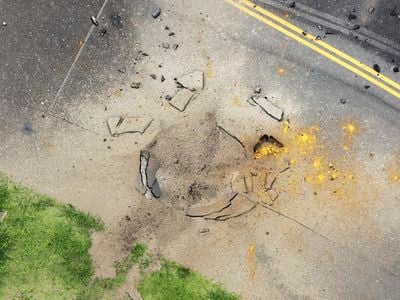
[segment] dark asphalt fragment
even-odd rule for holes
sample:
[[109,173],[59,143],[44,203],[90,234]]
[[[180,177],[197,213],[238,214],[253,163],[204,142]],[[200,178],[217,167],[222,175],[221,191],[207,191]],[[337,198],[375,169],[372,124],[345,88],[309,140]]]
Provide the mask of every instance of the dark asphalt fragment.
[[375,10],[375,8],[374,7],[370,7],[369,9],[368,7],[368,12],[369,14],[373,14]]
[[376,72],[380,73],[381,70],[379,65],[378,64],[374,64],[373,67],[373,68]]
[[347,102],[347,100],[342,98],[341,100],[340,98],[340,103],[342,104],[346,104]]
[[104,28],[102,28],[100,34],[102,35],[100,36],[105,36],[106,32],[107,34],[107,30],[104,26]]
[[364,85],[365,90],[366,89],[369,89],[371,87],[368,85]]
[[140,88],[141,84],[140,82],[133,82],[130,87],[134,89],[136,89]]
[[349,21],[357,19],[357,16],[355,14],[351,13],[349,13],[348,18]]
[[288,6],[290,8],[294,8],[296,6],[296,2],[295,1],[291,1]]
[[166,94],[165,98],[167,101],[171,101],[172,97],[173,96],[167,95]]
[[161,82],[164,82],[165,80],[165,78],[162,74],[160,81],[161,79]]
[[157,76],[154,74],[150,74],[150,77],[155,80],[156,80]]
[[396,67],[392,67],[394,68],[392,69],[394,73],[398,73],[399,71],[399,67],[398,66],[394,66]]
[[156,19],[157,18],[159,17],[161,13],[161,9],[157,7],[157,8],[154,9],[151,13],[152,17]]
[[307,34],[307,32],[306,31],[302,31],[302,33],[305,37]]
[[398,16],[399,15],[397,11],[397,6],[394,6],[392,10],[391,10],[389,14],[391,15],[389,16]]
[[172,36],[176,34],[173,32],[171,32],[167,35]]
[[99,23],[95,16],[91,16],[90,21],[91,19],[92,24],[96,26],[99,26]]
[[178,44],[173,44],[172,47],[173,50],[177,50],[179,46]]
[[358,30],[360,27],[360,25],[353,25],[352,30]]

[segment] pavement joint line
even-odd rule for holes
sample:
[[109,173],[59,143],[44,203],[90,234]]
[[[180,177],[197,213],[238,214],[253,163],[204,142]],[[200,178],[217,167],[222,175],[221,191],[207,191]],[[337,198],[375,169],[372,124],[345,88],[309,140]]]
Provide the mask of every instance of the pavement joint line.
[[377,76],[376,78],[372,77],[366,73],[363,72],[359,69],[340,59],[334,55],[322,49],[315,44],[306,40],[292,32],[284,28],[268,19],[249,9],[232,0],[223,0],[227,3],[247,14],[257,19],[263,23],[269,26],[285,35],[290,38],[298,42],[311,49],[341,66],[356,74],[374,84],[387,92],[395,97],[400,99],[400,92],[386,85],[382,82],[376,79],[377,78],[381,79],[381,76]]
[[[95,26],[93,23],[85,37],[83,44],[76,55],[74,60],[71,65],[63,81],[54,98],[53,101],[47,109],[46,112],[53,110],[62,91],[64,87],[68,81],[77,62],[78,61],[83,50]],[[108,2],[108,0],[104,0],[104,1],[95,19],[99,19],[105,7]]]
[[[308,33],[304,37],[310,40],[332,52],[336,54],[346,60],[361,68],[371,74],[377,77],[396,88],[400,90],[400,84],[387,77],[380,73],[378,73],[370,67],[364,64],[360,61],[343,52],[327,43],[321,40],[317,40],[316,37]],[[283,19],[267,10],[262,8],[251,2],[247,0],[239,0],[243,3],[250,7],[252,7],[259,12],[282,24],[283,25],[300,34],[304,33],[304,30]]]

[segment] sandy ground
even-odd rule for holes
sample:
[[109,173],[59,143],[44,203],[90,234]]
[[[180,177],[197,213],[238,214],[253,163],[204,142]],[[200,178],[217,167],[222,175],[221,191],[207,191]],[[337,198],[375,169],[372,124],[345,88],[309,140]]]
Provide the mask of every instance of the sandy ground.
[[[1,117],[6,123],[1,140],[0,168],[16,180],[102,218],[108,227],[104,232],[94,234],[92,252],[97,276],[113,276],[115,262],[121,260],[135,240],[147,243],[154,252],[175,260],[219,282],[228,290],[242,295],[244,299],[386,299],[399,297],[400,271],[399,234],[400,198],[398,132],[400,125],[396,101],[373,87],[365,92],[365,82],[236,10],[222,1],[108,1],[100,19],[100,26],[94,28],[65,86],[48,109],[23,109],[4,111]],[[140,151],[155,139],[163,145],[157,148],[159,155],[179,154],[182,160],[176,164],[194,166],[189,162],[204,159],[200,153],[214,153],[214,164],[205,159],[209,172],[202,175],[217,193],[226,189],[227,181],[222,174],[255,172],[261,181],[264,164],[276,171],[286,162],[291,162],[290,169],[279,175],[276,182],[277,200],[266,208],[260,205],[245,215],[222,222],[188,218],[184,209],[198,200],[188,199],[190,184],[197,179],[194,173],[168,169],[166,162],[160,170],[160,187],[167,193],[160,199],[146,199],[135,188]],[[195,70],[204,71],[205,87],[182,113],[165,101],[165,95],[174,95],[177,90],[174,78]],[[149,116],[155,120],[144,134],[133,133],[111,138],[106,122],[107,118],[118,115]],[[255,85],[261,85],[263,94],[285,110],[284,122],[278,122],[247,102]],[[217,123],[241,140],[246,147],[247,157],[236,163],[238,148],[230,142],[202,138],[212,122]],[[272,135],[285,145],[284,152],[254,159],[252,149],[262,134]],[[335,35],[330,42],[369,62],[388,64],[374,53]],[[267,197],[258,183],[253,196],[261,201]],[[155,7],[161,7],[162,14],[155,20],[150,14]],[[32,123],[32,130],[20,130],[27,121]],[[129,86],[133,81],[142,83],[138,90]],[[113,25],[111,17],[117,14],[122,18]],[[300,24],[312,33],[313,27],[308,24]],[[105,36],[100,35],[103,25],[108,29]],[[162,43],[170,43],[170,49],[162,48]],[[187,197],[174,202],[173,196]],[[179,135],[182,146],[173,138]],[[174,43],[180,46],[175,50],[171,48]],[[210,195],[199,191],[203,198]]]

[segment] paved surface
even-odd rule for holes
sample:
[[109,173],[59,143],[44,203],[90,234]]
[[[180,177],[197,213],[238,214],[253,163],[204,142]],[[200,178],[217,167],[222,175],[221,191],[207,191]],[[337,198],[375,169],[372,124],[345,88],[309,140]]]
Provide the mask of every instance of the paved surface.
[[[92,27],[91,32],[78,57],[79,42],[85,39],[91,27],[90,16],[98,14],[104,2],[76,2],[64,9],[44,2],[30,9],[19,2],[1,3],[0,20],[7,19],[8,26],[1,27],[0,38],[9,42],[2,44],[0,62],[4,69],[0,81],[2,91],[0,113],[0,169],[18,181],[103,218],[108,226],[106,233],[94,236],[93,255],[99,275],[112,276],[114,263],[123,256],[132,240],[141,239],[157,251],[191,267],[220,282],[228,289],[243,295],[245,299],[348,298],[399,298],[399,183],[390,181],[397,169],[399,137],[399,100],[375,85],[223,1],[109,1],[101,12],[99,27]],[[296,134],[318,127],[318,142],[324,146],[317,154],[338,163],[345,174],[356,173],[359,180],[347,190],[344,197],[335,197],[331,186],[304,183],[303,179],[309,170],[299,168],[283,185],[284,192],[274,208],[289,218],[261,208],[243,217],[224,222],[211,222],[187,219],[180,210],[143,198],[134,188],[139,151],[163,129],[188,121],[193,128],[200,117],[213,114],[218,122],[242,140],[250,150],[261,134],[272,134],[289,145]],[[340,33],[328,36],[323,40],[369,65],[380,64],[383,74],[400,83],[400,75],[390,71],[393,66],[388,54],[397,51],[395,31],[384,36],[389,42],[372,37],[383,48],[367,47]],[[202,70],[205,75],[205,88],[183,114],[172,108],[164,98],[177,92],[174,78],[194,70]],[[114,138],[110,136],[106,124],[107,118],[121,114],[150,116],[155,120],[144,135],[129,134]],[[257,84],[261,86],[264,94],[285,110],[285,118],[290,120],[291,132],[284,136],[281,125],[246,102]],[[264,7],[316,36],[319,30],[306,14],[300,15],[264,1]],[[340,18],[334,6],[314,7],[312,2],[303,3]],[[357,137],[349,138],[344,130],[349,122],[357,125]],[[158,19],[151,18],[150,11],[159,6],[163,12]],[[165,42],[179,45],[177,50],[162,48]],[[142,82],[140,90],[130,88],[132,81]],[[381,34],[378,24],[367,29],[376,34]],[[203,227],[211,229],[209,234],[198,234]],[[32,42],[29,32],[40,29]],[[256,254],[248,256],[252,244]],[[381,8],[375,5],[378,19]],[[293,185],[295,192],[286,189]]]

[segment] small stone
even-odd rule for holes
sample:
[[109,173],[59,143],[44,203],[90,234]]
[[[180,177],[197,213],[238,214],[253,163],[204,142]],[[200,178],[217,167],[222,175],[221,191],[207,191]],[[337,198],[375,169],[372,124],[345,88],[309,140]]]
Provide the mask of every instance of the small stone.
[[112,136],[118,136],[125,133],[138,133],[143,134],[150,125],[152,123],[153,119],[149,117],[124,117],[120,116],[118,117],[112,117],[107,120],[108,125],[110,132]]
[[126,67],[122,67],[124,68],[118,68],[118,72],[122,73],[126,73]]
[[355,14],[351,13],[348,15],[348,20],[350,21],[358,18],[357,17]]
[[106,28],[102,28],[101,33],[100,31],[101,35],[101,36],[105,36],[106,32],[107,34],[107,29]]
[[354,30],[358,30],[360,27],[360,25],[355,25],[351,28]]
[[140,88],[141,84],[140,82],[133,82],[130,87],[134,89],[136,89]]
[[373,68],[376,72],[380,73],[380,69],[381,70],[379,65],[378,64],[374,64],[373,67]]
[[275,119],[279,121],[282,121],[283,117],[283,110],[279,107],[272,103],[265,97],[260,97],[252,100],[262,109],[262,110]]
[[347,100],[345,99],[340,99],[340,103],[342,104],[346,104],[347,102]]
[[177,79],[177,83],[186,88],[192,91],[198,91],[203,89],[204,81],[204,76],[203,72],[199,71],[194,71],[194,72],[184,75],[178,78]]
[[254,89],[254,93],[258,94],[261,93],[262,88],[261,87],[260,85],[256,85]]
[[317,35],[319,36],[316,36],[315,40],[321,40],[321,36]]
[[364,85],[365,90],[366,89],[369,89],[371,87],[368,85]]
[[183,112],[186,108],[190,101],[195,98],[195,94],[189,90],[187,89],[183,89],[179,91],[175,95],[170,101],[169,103],[174,107],[180,111]]
[[7,24],[4,20],[2,23],[2,26],[7,26]]
[[156,80],[157,76],[154,74],[150,74],[150,77],[155,80]]
[[167,35],[172,36],[176,34],[173,32],[171,32]]
[[93,25],[98,26],[99,24],[99,23],[96,18],[95,16],[91,16],[91,18],[90,19]]
[[375,10],[375,8],[374,7],[370,7],[369,9],[368,7],[368,12],[369,14],[373,14]]
[[165,30],[169,30],[169,27],[167,26],[165,26]]
[[321,29],[323,29],[321,25],[317,25],[317,29],[321,31],[323,30]]
[[172,47],[173,50],[177,50],[179,46],[178,44],[173,44]]
[[294,8],[296,5],[295,1],[291,1],[288,6],[291,8]]
[[392,67],[394,68],[392,69],[394,73],[398,73],[399,71],[399,67],[398,66],[394,66],[396,67]]
[[165,78],[162,74],[160,81],[161,79],[161,82],[164,82],[165,80]]
[[208,228],[204,228],[200,230],[199,233],[204,234],[209,232],[210,230]]
[[162,47],[165,49],[169,49],[170,47],[169,43],[165,42],[163,44],[162,42]]
[[158,7],[154,9],[151,13],[152,17],[155,19],[159,17],[161,13],[161,9]]
[[166,95],[165,98],[167,101],[171,101],[172,97],[170,95]]

